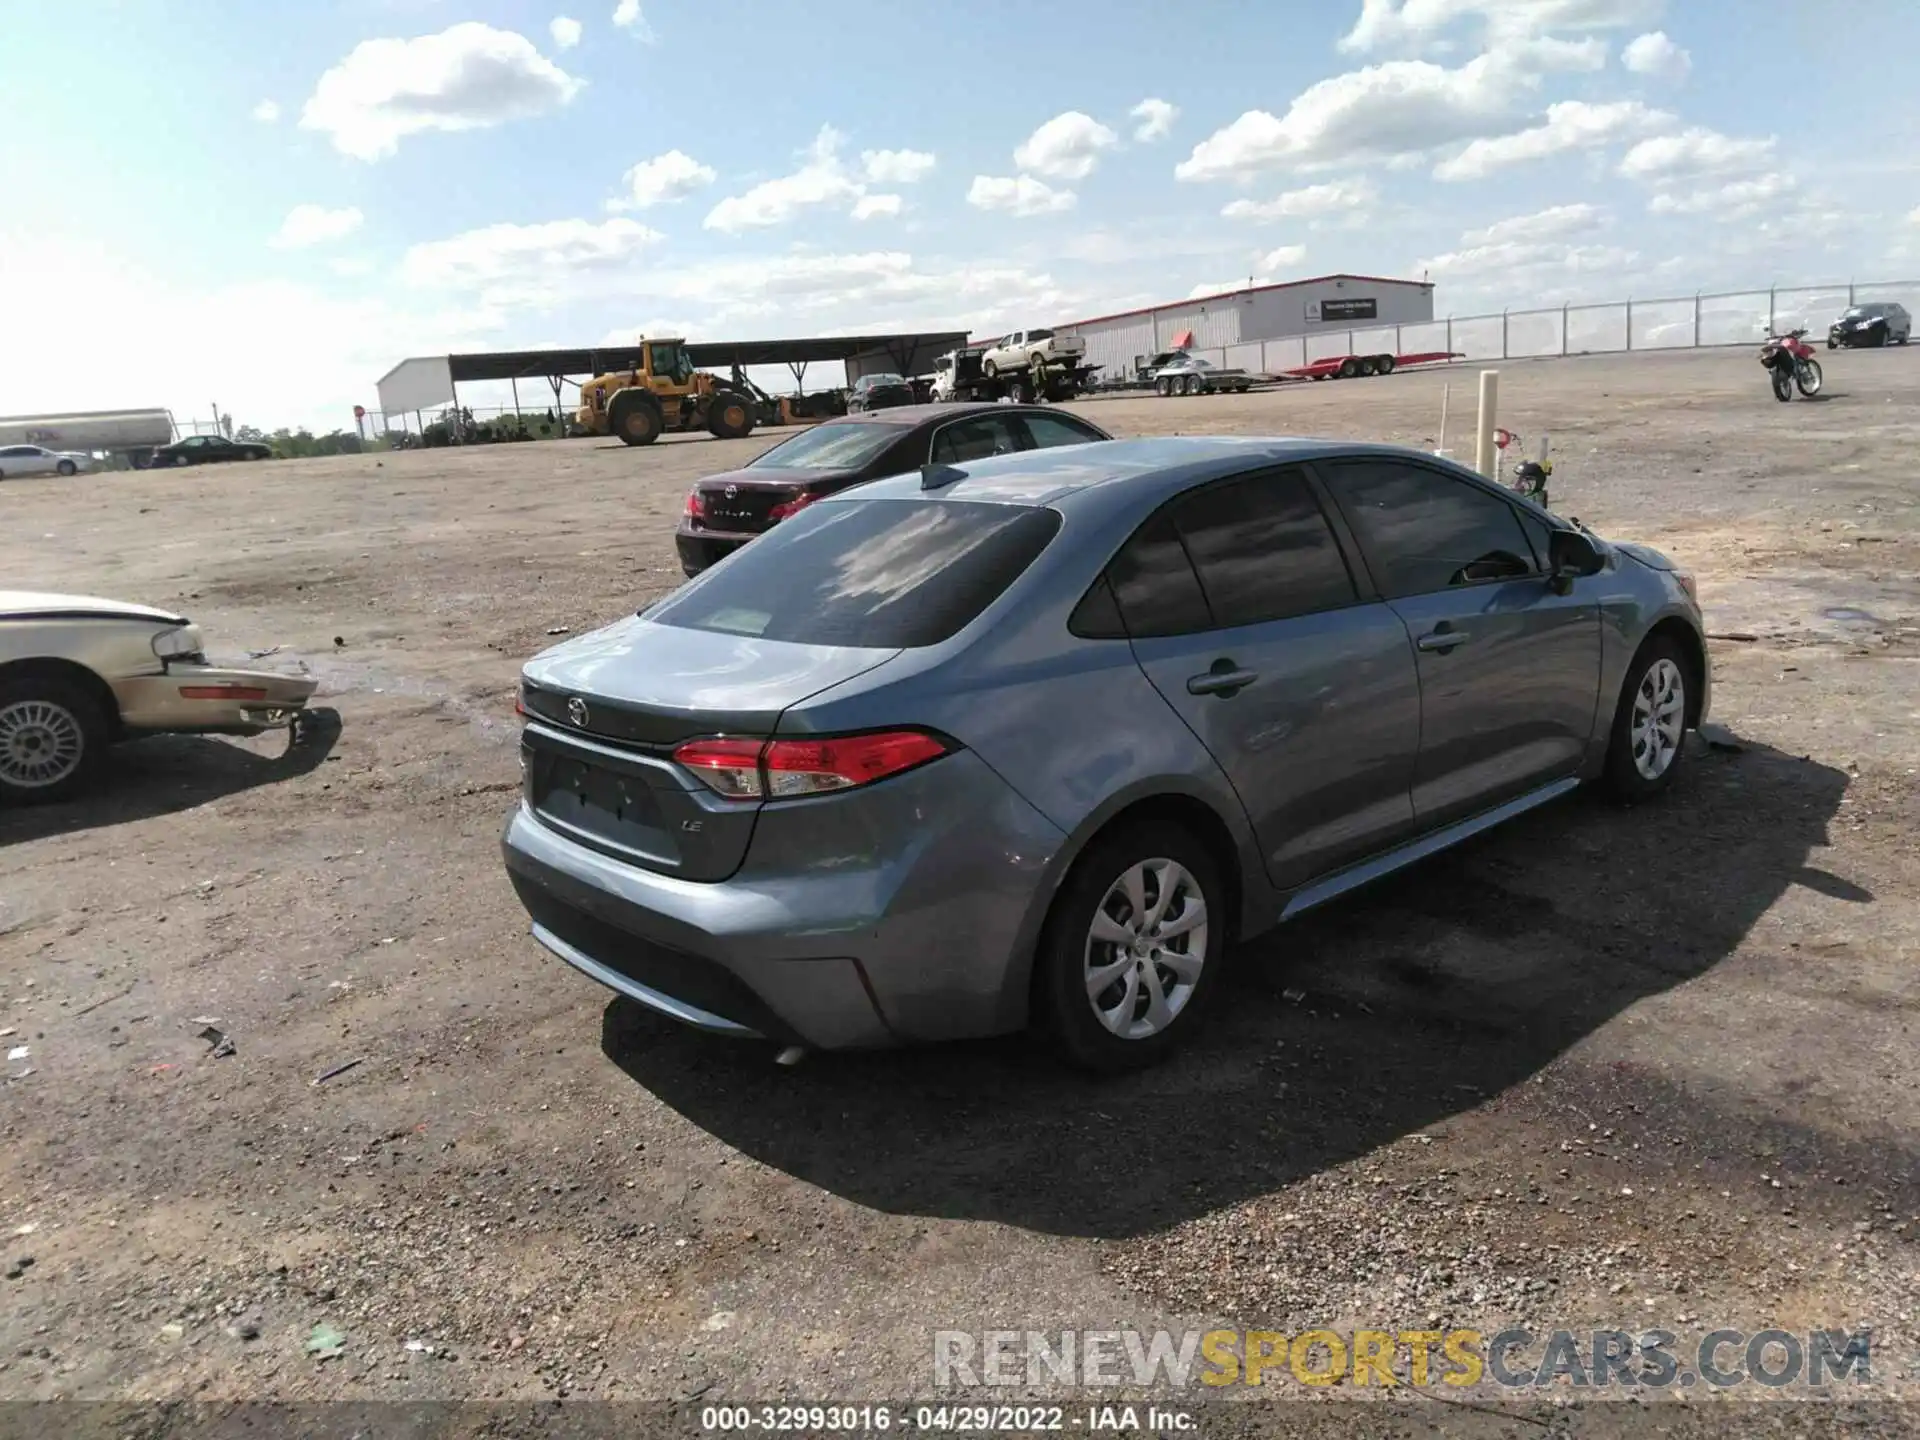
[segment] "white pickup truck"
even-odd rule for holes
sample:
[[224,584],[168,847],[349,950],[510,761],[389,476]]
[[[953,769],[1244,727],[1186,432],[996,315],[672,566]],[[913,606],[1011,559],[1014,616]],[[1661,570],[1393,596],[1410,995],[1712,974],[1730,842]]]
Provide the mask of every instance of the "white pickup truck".
[[1082,363],[1086,348],[1085,340],[1078,336],[1058,336],[1048,328],[1012,332],[987,348],[981,358],[982,373],[990,380],[1003,371],[1028,371],[1066,366],[1073,367]]

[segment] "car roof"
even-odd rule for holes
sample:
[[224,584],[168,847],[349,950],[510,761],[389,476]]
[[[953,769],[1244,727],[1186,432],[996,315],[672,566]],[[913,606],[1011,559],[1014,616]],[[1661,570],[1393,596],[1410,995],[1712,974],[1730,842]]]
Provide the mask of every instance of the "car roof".
[[982,413],[1053,413],[1048,406],[1003,404],[998,402],[934,402],[925,404],[891,407],[878,411],[860,412],[833,418],[824,424],[850,423],[913,426],[928,422],[960,418]]
[[1265,465],[1365,455],[1402,457],[1471,476],[1470,472],[1426,452],[1391,445],[1303,437],[1161,436],[1045,448],[940,467],[943,483],[931,491],[923,485],[923,471],[867,483],[838,498],[933,498],[1049,506],[1063,501],[1100,506],[1160,500],[1198,484]]

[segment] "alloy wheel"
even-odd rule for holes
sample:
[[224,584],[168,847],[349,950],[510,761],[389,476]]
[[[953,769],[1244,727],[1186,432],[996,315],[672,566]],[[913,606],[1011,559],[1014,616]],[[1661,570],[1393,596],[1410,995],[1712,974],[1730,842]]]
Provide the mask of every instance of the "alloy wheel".
[[38,789],[56,785],[72,776],[81,764],[85,748],[85,733],[79,718],[63,706],[47,700],[27,699],[13,702],[0,711],[0,781],[22,789]]
[[1112,884],[1094,912],[1084,951],[1084,977],[1087,996],[1098,1020],[1112,1034],[1124,1040],[1145,1040],[1169,1028],[1191,1000],[1208,956],[1208,915],[1201,885],[1187,869],[1172,859],[1154,858],[1131,865]]
[[1648,667],[1635,694],[1629,732],[1633,762],[1639,774],[1647,780],[1657,780],[1671,767],[1685,732],[1685,685],[1678,664],[1664,656]]

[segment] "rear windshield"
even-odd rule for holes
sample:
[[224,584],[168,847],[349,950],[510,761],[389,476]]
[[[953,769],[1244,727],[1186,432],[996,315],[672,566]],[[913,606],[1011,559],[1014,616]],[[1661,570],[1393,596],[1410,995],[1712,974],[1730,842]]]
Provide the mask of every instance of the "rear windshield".
[[824,423],[795,435],[750,462],[747,468],[786,468],[826,470],[859,468],[874,459],[903,433],[897,426],[854,421]]
[[878,648],[921,647],[941,643],[974,619],[1026,570],[1059,530],[1060,516],[1051,509],[956,501],[877,499],[818,503],[784,522],[691,585],[644,613],[654,622],[685,628],[799,643]]

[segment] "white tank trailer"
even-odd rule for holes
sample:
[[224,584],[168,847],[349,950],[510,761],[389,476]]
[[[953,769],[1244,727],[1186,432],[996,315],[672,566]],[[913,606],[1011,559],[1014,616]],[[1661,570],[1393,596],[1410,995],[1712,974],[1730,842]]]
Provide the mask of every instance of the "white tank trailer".
[[163,409],[134,409],[30,416],[0,417],[0,445],[34,444],[57,450],[126,454],[136,466],[144,463],[154,448],[171,443],[176,431],[170,411]]

